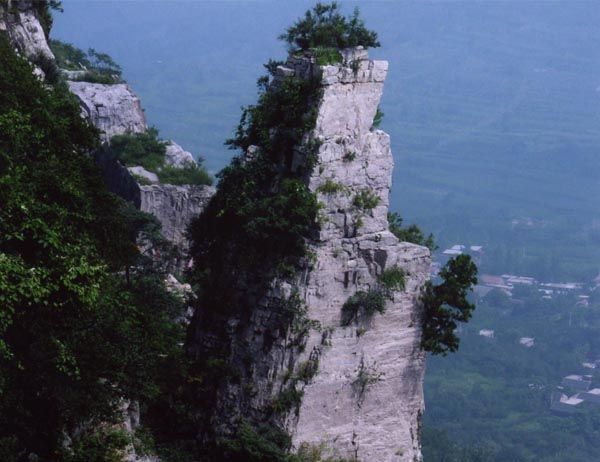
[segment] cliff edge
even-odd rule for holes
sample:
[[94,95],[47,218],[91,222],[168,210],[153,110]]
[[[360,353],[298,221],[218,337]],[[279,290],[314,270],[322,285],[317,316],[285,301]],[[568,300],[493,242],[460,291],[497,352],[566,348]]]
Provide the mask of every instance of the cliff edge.
[[[234,161],[228,173],[244,175],[251,186],[264,181],[263,168],[272,169],[276,177],[262,191],[284,188],[273,200],[290,201],[290,208],[310,207],[310,198],[301,200],[292,193],[303,189],[316,200],[318,212],[309,234],[304,236],[304,257],[293,261],[267,257],[278,243],[257,241],[247,243],[267,219],[264,233],[276,235],[277,223],[301,219],[286,215],[288,209],[260,208],[240,225],[240,235],[218,221],[239,218],[237,211],[221,209],[242,194],[254,194],[258,186],[236,193],[237,183],[227,178],[195,225],[196,245],[194,259],[215,259],[209,272],[216,276],[206,283],[212,293],[199,301],[188,340],[191,353],[203,364],[204,374],[215,374],[214,365],[224,369],[207,389],[203,408],[205,427],[199,430],[206,442],[239,438],[239,426],[248,421],[258,429],[266,424],[284,430],[291,438],[291,451],[365,461],[421,461],[419,430],[423,404],[422,383],[426,356],[421,347],[421,305],[418,298],[429,273],[430,251],[424,247],[400,241],[390,232],[387,218],[393,161],[388,134],[373,127],[387,72],[388,62],[370,60],[364,48],[343,49],[341,63],[319,66],[311,53],[294,55],[276,69],[255,113],[261,118],[248,122],[250,135],[260,129],[271,134],[266,146],[250,146],[245,156]],[[276,149],[278,133],[291,131],[290,126],[260,127],[269,106],[289,98],[297,111],[298,104],[307,104],[307,115],[298,118],[302,127],[313,116],[315,123],[291,151]],[[227,227],[227,238],[210,230],[221,226]],[[260,195],[249,201],[277,205]],[[211,247],[219,240],[217,256],[210,257]],[[249,262],[239,255],[258,252]],[[293,91],[310,88],[309,97]],[[274,106],[275,113],[287,112],[286,107]]]
[[[393,163],[389,136],[381,130],[371,129],[382,93],[388,62],[369,60],[365,50],[353,50],[345,54],[345,61],[353,66],[331,65],[322,67],[323,96],[319,108],[315,133],[322,143],[318,153],[317,166],[309,179],[309,188],[317,193],[324,206],[322,212],[325,219],[318,237],[311,245],[317,261],[301,288],[308,310],[307,317],[317,320],[328,335],[324,346],[323,333],[311,332],[305,351],[319,353],[319,372],[306,387],[292,438],[297,446],[303,442],[318,444],[324,441],[344,454],[366,461],[420,461],[419,426],[424,404],[422,389],[425,355],[420,346],[421,337],[419,297],[420,289],[429,275],[430,255],[427,248],[399,241],[389,230],[387,218]],[[356,292],[374,290],[383,271],[399,267],[405,274],[404,290],[395,292],[385,306],[385,312],[348,326],[342,326],[342,307]],[[293,60],[285,65],[296,74],[308,73],[311,66],[306,60]],[[327,193],[327,182],[340,184],[337,192]]]

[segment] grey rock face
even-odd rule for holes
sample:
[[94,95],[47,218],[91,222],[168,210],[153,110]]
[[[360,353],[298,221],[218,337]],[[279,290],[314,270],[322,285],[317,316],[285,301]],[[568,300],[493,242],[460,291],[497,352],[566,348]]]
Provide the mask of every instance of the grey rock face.
[[193,155],[189,152],[184,150],[180,145],[171,140],[166,147],[165,160],[166,164],[173,167],[182,168],[188,166],[192,166],[196,165]]
[[[305,388],[297,422],[290,421],[295,446],[305,443],[327,446],[332,452],[366,461],[420,461],[419,421],[423,408],[422,382],[424,374],[425,356],[420,347],[421,338],[419,292],[427,277],[430,263],[430,250],[413,244],[400,242],[390,233],[387,218],[393,163],[388,135],[371,127],[380,99],[388,65],[386,61],[369,61],[364,50],[360,50],[358,64],[352,68],[341,65],[322,67],[323,96],[319,109],[315,133],[322,142],[318,155],[318,165],[309,180],[310,190],[317,191],[326,181],[338,183],[343,188],[336,194],[318,194],[324,205],[319,239],[311,244],[317,263],[301,289],[308,308],[308,317],[321,323],[321,332],[312,331],[301,361],[317,351],[319,355],[319,372]],[[386,312],[347,327],[341,327],[341,307],[358,290],[366,291],[377,286],[377,278],[383,271],[394,266],[402,268],[406,275],[406,288],[386,302]],[[373,208],[361,209],[356,195],[372,199]],[[323,342],[323,332],[327,332],[327,341]]]
[[147,170],[140,166],[136,166],[134,167],[129,167],[128,170],[134,177],[138,177],[144,180],[153,184],[159,183],[159,179],[156,173],[151,172]]
[[10,0],[5,4],[0,6],[0,31],[7,32],[9,39],[15,48],[27,58],[32,61],[41,56],[50,59],[54,59],[54,56],[48,45],[43,29],[33,7],[33,0]]
[[[418,300],[421,288],[428,276],[431,255],[427,248],[399,241],[389,230],[387,218],[393,163],[388,134],[372,128],[388,67],[387,62],[369,60],[365,50],[345,50],[345,56],[352,58],[340,65],[318,66],[308,57],[293,57],[277,70],[274,85],[291,76],[321,78],[323,92],[313,136],[320,141],[314,169],[305,180],[322,204],[318,226],[313,239],[308,242],[310,261],[294,281],[273,279],[268,288],[245,283],[238,289],[250,314],[233,315],[226,320],[231,366],[241,374],[240,385],[230,382],[218,392],[210,424],[216,435],[225,435],[240,417],[261,421],[282,395],[293,388],[304,395],[297,408],[293,406],[283,424],[291,435],[295,450],[305,445],[319,447],[327,455],[366,462],[413,462],[421,460],[419,426],[424,404],[422,386],[426,356],[421,348],[421,306]],[[379,277],[383,271],[394,267],[402,269],[405,275],[405,289],[390,294],[383,312],[363,317],[347,326],[342,326],[342,307],[357,291],[379,290]],[[195,316],[196,355],[209,350],[216,337],[207,326],[212,319],[199,308]],[[305,318],[300,321],[299,308],[290,328],[282,327],[282,308],[295,292],[306,306]],[[305,150],[298,150],[291,164],[302,171],[307,162]],[[306,365],[318,365],[317,373],[306,379]],[[249,162],[255,156],[253,149],[246,157]]]
[[95,126],[102,131],[101,137],[102,141],[108,141],[112,136],[129,132],[135,133],[147,131],[147,126],[144,113],[139,99],[127,84],[103,84],[69,81],[68,83],[70,90],[79,99],[83,114]]
[[[187,227],[192,219],[200,213],[214,192],[214,188],[201,186],[184,185],[180,186],[160,184],[157,175],[139,166],[127,168],[111,156],[110,150],[105,147],[95,155],[96,162],[100,164],[105,182],[111,191],[132,202],[143,211],[155,215],[162,224],[164,236],[182,250],[188,249],[185,234]],[[148,129],[139,99],[127,84],[104,85],[85,82],[69,82],[69,88],[80,100],[83,115],[89,119],[92,124],[104,132],[101,136],[103,141],[108,141],[112,136],[129,132],[143,132]],[[166,156],[166,164],[180,167],[196,163],[192,155],[172,141],[167,145]],[[139,176],[154,184],[147,186],[139,186],[133,175]]]
[[152,214],[158,218],[162,225],[163,233],[165,237],[176,245],[186,247],[187,243],[185,236],[187,227],[193,218],[200,214],[216,190],[211,186],[177,185],[170,185],[162,184],[158,185],[140,186],[141,201],[140,210]]

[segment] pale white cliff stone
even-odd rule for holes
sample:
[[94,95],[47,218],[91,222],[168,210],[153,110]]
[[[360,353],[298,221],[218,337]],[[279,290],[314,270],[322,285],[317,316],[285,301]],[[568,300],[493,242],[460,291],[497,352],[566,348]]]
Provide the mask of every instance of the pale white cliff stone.
[[159,179],[156,173],[151,172],[140,166],[135,166],[133,167],[129,167],[128,170],[135,177],[139,177],[153,184],[159,183]]
[[182,168],[196,165],[193,155],[189,152],[184,150],[180,145],[171,140],[170,140],[166,146],[165,160],[166,164],[173,167]]
[[172,274],[168,274],[164,280],[165,286],[169,292],[173,293],[183,298],[193,297],[193,291],[191,285],[187,283],[182,283],[178,281],[176,277]]
[[187,246],[186,234],[187,228],[192,219],[200,214],[214,193],[216,188],[208,186],[182,185],[173,185],[162,184],[154,185],[140,186],[140,196],[141,201],[140,210],[155,215],[161,223],[163,234],[168,240],[179,246]]
[[[387,218],[393,163],[388,134],[372,128],[387,69],[387,61],[369,61],[363,49],[345,53],[354,61],[331,66],[317,66],[311,56],[292,56],[277,71],[272,84],[276,87],[289,77],[321,78],[322,90],[315,128],[310,137],[320,140],[314,168],[305,178],[310,190],[316,192],[322,206],[314,238],[307,241],[310,262],[295,281],[275,278],[267,291],[245,284],[235,288],[255,303],[249,317],[231,317],[228,322],[232,366],[245,374],[239,383],[228,382],[219,392],[211,422],[213,432],[226,435],[240,418],[262,419],[266,410],[292,387],[302,388],[303,397],[297,409],[291,409],[284,423],[296,450],[306,443],[321,448],[327,455],[366,462],[413,462],[421,460],[419,436],[420,417],[424,407],[422,384],[426,357],[421,348],[421,316],[420,291],[429,274],[430,253],[427,248],[399,241],[389,230]],[[346,327],[341,325],[342,306],[356,292],[377,288],[379,275],[393,266],[403,268],[407,287],[387,300],[385,312]],[[278,309],[296,290],[306,307],[306,317],[312,327],[306,337],[303,330],[283,327]],[[204,324],[199,310],[193,347],[200,354],[214,343],[214,334]],[[310,380],[296,379],[300,366],[318,360],[318,371]],[[291,167],[306,173],[306,150],[298,149]],[[363,393],[356,391],[361,369],[370,379]],[[245,161],[253,161],[255,149],[249,149]],[[336,188],[320,188],[330,182],[337,183]],[[338,191],[332,195],[321,191],[333,189]]]
[[33,7],[33,0],[10,0],[0,6],[0,31],[7,32],[9,39],[15,48],[32,62],[41,57],[54,60],[54,56],[48,45],[44,31],[37,16]]
[[[126,169],[117,162],[106,158],[101,155],[97,159],[105,173],[105,180],[112,191],[133,202],[143,211],[155,215],[161,223],[164,237],[183,250],[188,246],[185,236],[187,227],[193,218],[200,214],[215,190],[206,186],[158,184],[160,178],[154,173],[146,170],[140,166],[131,167]],[[118,84],[110,85],[70,81],[69,88],[79,99],[83,115],[89,119],[91,123],[103,132],[101,139],[106,142],[114,135],[126,133],[137,133],[146,131],[147,127],[140,101],[127,84]],[[196,164],[193,155],[171,140],[167,145],[165,158],[166,164],[178,167]],[[130,175],[134,175],[147,179],[152,185],[136,185]]]
[[[303,443],[323,445],[333,453],[367,462],[421,461],[419,437],[420,417],[424,407],[422,385],[426,358],[420,346],[421,338],[419,292],[427,278],[430,262],[430,250],[413,244],[400,242],[390,233],[387,218],[393,163],[388,135],[371,127],[382,94],[387,66],[386,61],[368,61],[364,49],[351,56],[361,62],[352,70],[343,65],[322,67],[323,92],[314,133],[322,143],[318,153],[317,166],[309,180],[309,188],[315,192],[328,180],[338,183],[344,188],[336,194],[318,194],[323,205],[319,239],[310,245],[316,263],[299,288],[308,308],[307,316],[321,324],[321,331],[312,331],[300,362],[315,354],[319,355],[319,372],[305,388],[297,420],[294,416],[287,422],[296,448]],[[376,287],[381,271],[397,265],[406,273],[406,288],[386,303],[386,312],[347,327],[341,326],[341,309],[348,298],[358,291]],[[375,199],[376,207],[363,211],[355,205],[355,197],[362,192]],[[373,379],[361,397],[357,392],[357,382],[361,366]],[[287,67],[301,69],[301,63],[288,63]]]
[[127,84],[103,84],[84,82],[68,81],[70,91],[76,95],[80,102],[83,114],[95,126],[102,132],[101,137],[102,141],[108,141],[111,137],[119,134],[144,132],[148,128],[146,123],[145,116],[138,97]]

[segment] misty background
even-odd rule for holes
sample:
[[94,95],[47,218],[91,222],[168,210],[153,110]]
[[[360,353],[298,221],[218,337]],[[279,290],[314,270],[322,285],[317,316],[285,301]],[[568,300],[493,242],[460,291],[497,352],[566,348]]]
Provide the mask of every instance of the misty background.
[[[381,127],[390,134],[396,163],[391,205],[408,220],[435,234],[441,246],[459,243],[479,244],[495,255],[488,271],[525,273],[556,280],[589,278],[598,272],[600,257],[600,163],[597,156],[600,145],[600,12],[596,2],[435,2],[371,1],[342,3],[348,14],[358,4],[368,26],[379,33],[382,47],[370,51],[372,57],[390,60],[390,69],[381,105],[385,116]],[[53,36],[85,49],[92,47],[110,54],[123,67],[125,78],[141,98],[149,124],[156,126],[164,138],[172,138],[205,160],[207,168],[215,173],[227,164],[233,153],[222,146],[239,121],[240,106],[255,102],[257,78],[264,73],[262,63],[287,56],[284,44],[276,37],[313,3],[304,1],[64,1],[64,13],[56,15]]]

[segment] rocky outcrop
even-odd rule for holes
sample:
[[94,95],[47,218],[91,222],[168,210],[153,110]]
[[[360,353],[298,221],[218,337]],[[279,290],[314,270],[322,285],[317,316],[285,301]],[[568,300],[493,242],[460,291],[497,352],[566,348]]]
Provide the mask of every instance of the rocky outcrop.
[[135,133],[147,131],[147,126],[144,113],[139,99],[127,84],[101,84],[86,82],[68,81],[70,91],[79,99],[83,115],[95,126],[101,131],[101,141],[108,141],[113,136],[129,132]]
[[[186,235],[187,228],[192,219],[200,214],[216,190],[208,186],[158,184],[158,179],[154,173],[145,171],[142,167],[127,168],[111,156],[110,150],[106,146],[95,154],[95,160],[100,165],[104,181],[110,191],[131,202],[139,209],[155,216],[161,222],[163,235],[181,251],[186,251],[188,245]],[[136,177],[144,177],[147,181],[157,184],[140,185]]]
[[171,140],[166,146],[165,159],[166,164],[173,167],[180,168],[195,166],[196,162],[193,156],[190,152],[186,151],[178,144]]
[[128,167],[128,171],[132,174],[137,181],[143,184],[149,183],[150,184],[157,184],[160,182],[157,173],[151,172],[140,166],[135,166],[133,167]]
[[[298,172],[311,172],[303,178],[322,204],[313,239],[308,240],[307,261],[296,276],[275,278],[265,285],[257,276],[269,273],[270,268],[253,268],[250,274],[239,273],[242,282],[230,300],[240,305],[240,311],[228,306],[228,316],[220,327],[212,328],[210,322],[223,322],[198,307],[190,350],[199,357],[227,349],[228,367],[236,372],[236,380],[230,380],[216,391],[209,431],[217,434],[211,438],[231,437],[231,427],[244,419],[283,426],[292,437],[294,450],[308,446],[318,449],[323,455],[367,462],[412,462],[421,460],[419,426],[424,404],[422,385],[426,357],[421,348],[421,318],[420,291],[428,276],[431,255],[427,248],[400,241],[389,231],[387,217],[393,165],[389,135],[372,127],[382,93],[388,62],[369,60],[365,49],[344,50],[344,63],[318,67],[310,56],[293,57],[278,67],[273,86],[292,76],[320,79],[322,91],[315,128],[305,140],[317,149],[295,149],[291,165]],[[379,295],[386,300],[384,313],[360,314],[350,323],[343,321],[343,308],[346,302],[358,293]],[[383,294],[380,275],[391,268],[404,275],[404,289]],[[258,151],[253,147],[245,162],[252,162]],[[286,316],[291,312],[295,313],[292,322]]]
[[[319,193],[319,199],[324,205],[319,236],[311,245],[316,261],[313,269],[300,287],[308,309],[307,317],[320,323],[321,332],[311,331],[304,354],[298,361],[308,360],[311,354],[319,357],[319,371],[305,389],[297,420],[289,423],[296,447],[302,443],[321,444],[346,457],[355,457],[364,461],[420,461],[419,420],[424,407],[422,385],[426,357],[420,346],[421,338],[419,292],[427,277],[430,263],[429,249],[400,241],[389,230],[387,216],[393,164],[389,136],[382,131],[371,129],[382,92],[388,65],[386,61],[370,61],[363,50],[346,54],[346,64],[322,67],[323,95],[319,110],[315,133],[322,143],[318,153],[318,164],[309,180],[309,188]],[[341,307],[358,290],[367,291],[378,287],[378,277],[385,270],[396,266],[404,270],[406,286],[386,303],[386,311],[347,327],[341,326]],[[340,191],[333,193],[321,193],[326,182],[340,184]],[[298,71],[302,72],[302,62],[292,63]]]
[[200,214],[214,193],[214,188],[209,186],[177,185],[160,184],[154,185],[140,186],[140,210],[152,214],[158,218],[161,223],[164,236],[169,240],[180,247],[187,248],[186,230],[191,220]]
[[[314,238],[307,242],[311,261],[292,283],[275,280],[265,293],[249,285],[244,295],[256,308],[244,318],[231,319],[226,327],[228,335],[237,337],[232,348],[233,363],[250,369],[250,382],[231,382],[215,396],[217,417],[208,424],[227,428],[241,413],[236,408],[258,415],[290,386],[291,377],[304,376],[292,386],[302,397],[282,423],[292,437],[294,449],[310,444],[328,454],[365,462],[412,462],[420,460],[419,427],[423,404],[422,383],[426,358],[421,348],[421,309],[417,297],[427,277],[431,256],[426,248],[399,241],[389,230],[387,215],[393,163],[388,135],[371,127],[380,100],[387,71],[387,62],[370,60],[364,49],[343,51],[343,64],[317,67],[310,57],[292,57],[277,70],[276,82],[292,76],[321,78],[322,96],[313,137],[320,141],[313,170],[305,179],[310,190],[316,193],[323,206]],[[209,186],[139,185],[129,170],[102,150],[96,156],[110,189],[160,220],[165,237],[185,250],[187,225],[205,208],[215,190]],[[83,115],[102,131],[103,142],[120,133],[144,131],[148,129],[139,99],[126,84],[105,85],[86,82],[69,82],[70,90],[80,99]],[[30,1],[0,3],[0,30],[5,30],[15,47],[28,58],[53,57]],[[384,312],[362,317],[349,324],[342,322],[342,307],[355,294],[378,288],[382,272],[395,266],[405,273],[405,289],[389,293]],[[283,333],[271,308],[288,300],[294,292],[305,307],[301,325]],[[167,146],[167,163],[179,167],[189,165],[193,158],[176,143]],[[140,419],[134,402],[124,407],[126,428],[133,430]],[[197,322],[189,336],[209,342],[217,336],[207,333]],[[305,168],[307,159],[299,151],[292,164]],[[169,282],[179,291],[178,281]]]
[[0,31],[6,32],[11,42],[20,53],[34,63],[41,57],[48,59],[54,59],[54,56],[47,43],[45,33],[41,25],[34,6],[34,0],[9,0],[5,2],[0,2]]
[[[106,183],[111,191],[132,202],[141,210],[156,216],[162,225],[164,236],[181,250],[187,249],[186,230],[192,219],[200,213],[214,192],[214,188],[203,186],[158,184],[159,180],[157,175],[138,166],[126,168],[110,156],[110,150],[105,148],[98,153],[96,160],[101,165]],[[105,142],[117,134],[143,132],[148,129],[139,99],[127,84],[98,84],[86,82],[70,82],[69,84],[70,89],[80,100],[83,114],[94,125],[102,131],[101,138]],[[173,141],[169,141],[166,147],[165,164],[179,168],[196,165],[193,156]],[[140,183],[152,183],[149,185],[140,185]]]

